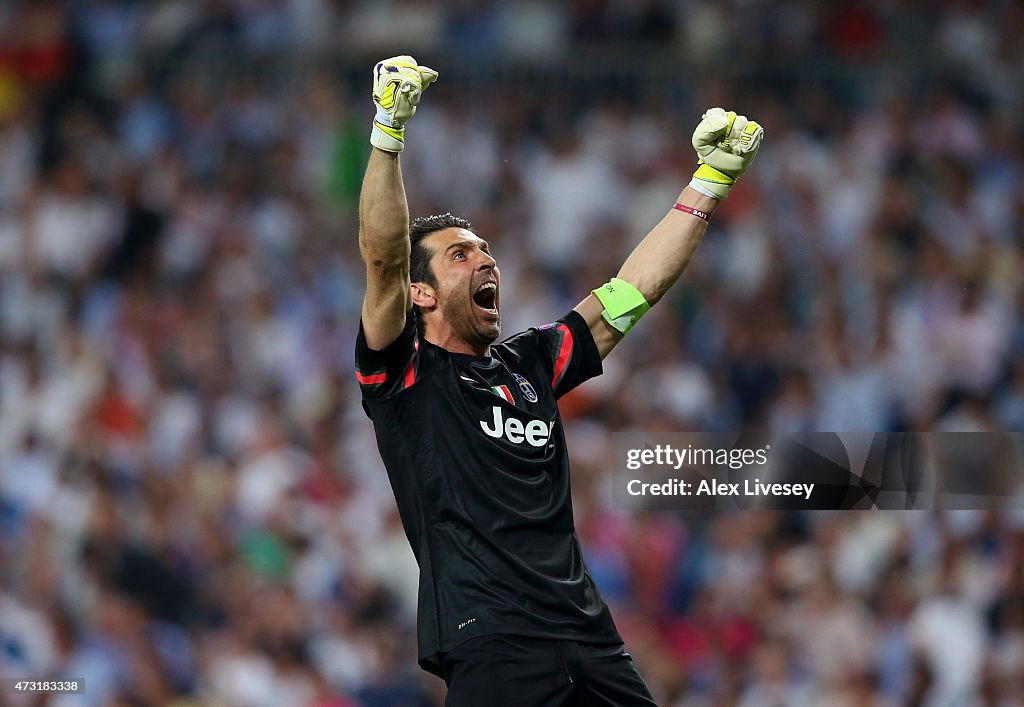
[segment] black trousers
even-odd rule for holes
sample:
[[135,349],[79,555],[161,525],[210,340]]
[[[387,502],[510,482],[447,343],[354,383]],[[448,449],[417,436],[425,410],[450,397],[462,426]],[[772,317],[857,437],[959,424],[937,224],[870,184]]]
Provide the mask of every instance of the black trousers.
[[574,642],[531,638],[509,635],[490,635],[471,639],[446,655],[442,662],[444,678],[448,686],[447,707],[657,707],[650,692],[623,646],[599,646]]

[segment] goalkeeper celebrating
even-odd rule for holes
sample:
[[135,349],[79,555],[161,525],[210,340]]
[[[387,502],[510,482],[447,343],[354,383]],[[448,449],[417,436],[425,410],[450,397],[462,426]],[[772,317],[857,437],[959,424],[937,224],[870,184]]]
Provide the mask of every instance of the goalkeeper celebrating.
[[692,257],[718,204],[754,159],[764,132],[756,122],[715,107],[705,113],[692,137],[700,159],[694,177],[662,219],[628,257],[615,277],[592,292],[561,319],[496,342],[500,332],[501,277],[488,245],[465,220],[448,214],[409,220],[399,161],[405,140],[405,126],[437,73],[405,55],[380,62],[373,70],[373,98],[377,108],[370,139],[373,146],[360,198],[360,249],[367,268],[367,284],[356,348],[356,374],[408,538],[419,564],[418,643],[420,666],[444,678],[449,688],[447,705],[541,706],[574,705],[654,705],[654,701],[624,648],[609,611],[584,564],[572,517],[567,451],[556,399],[602,371],[602,360],[673,284]]

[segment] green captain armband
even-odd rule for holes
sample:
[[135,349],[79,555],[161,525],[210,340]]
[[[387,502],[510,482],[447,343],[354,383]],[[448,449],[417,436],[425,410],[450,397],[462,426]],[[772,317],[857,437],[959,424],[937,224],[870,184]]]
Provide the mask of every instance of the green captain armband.
[[601,316],[615,329],[624,335],[629,331],[650,308],[650,306],[640,291],[630,283],[618,278],[612,278],[612,280],[592,292],[605,308]]

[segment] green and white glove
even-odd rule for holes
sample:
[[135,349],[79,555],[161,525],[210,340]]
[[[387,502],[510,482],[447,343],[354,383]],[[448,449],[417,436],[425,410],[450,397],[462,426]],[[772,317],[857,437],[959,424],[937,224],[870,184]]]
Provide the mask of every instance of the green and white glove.
[[438,72],[425,66],[418,66],[413,56],[403,55],[386,59],[376,64],[373,73],[373,100],[377,108],[370,139],[372,146],[388,152],[401,152],[404,147],[404,126],[416,111],[423,90],[438,77]]
[[732,186],[751,164],[759,149],[764,131],[758,123],[734,112],[715,107],[705,112],[692,137],[692,143],[700,158],[698,167],[690,183],[691,188],[708,196],[721,200],[726,198]]

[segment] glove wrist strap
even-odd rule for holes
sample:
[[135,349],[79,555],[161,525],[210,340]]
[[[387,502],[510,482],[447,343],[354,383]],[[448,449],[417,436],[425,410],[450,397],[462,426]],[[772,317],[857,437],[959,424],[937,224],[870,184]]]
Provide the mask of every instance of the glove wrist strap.
[[717,169],[706,163],[701,162],[694,174],[695,177],[704,181],[731,186],[737,179]]
[[370,138],[371,145],[385,151],[394,153],[401,152],[404,148],[404,128],[396,128],[384,125],[374,120]]

